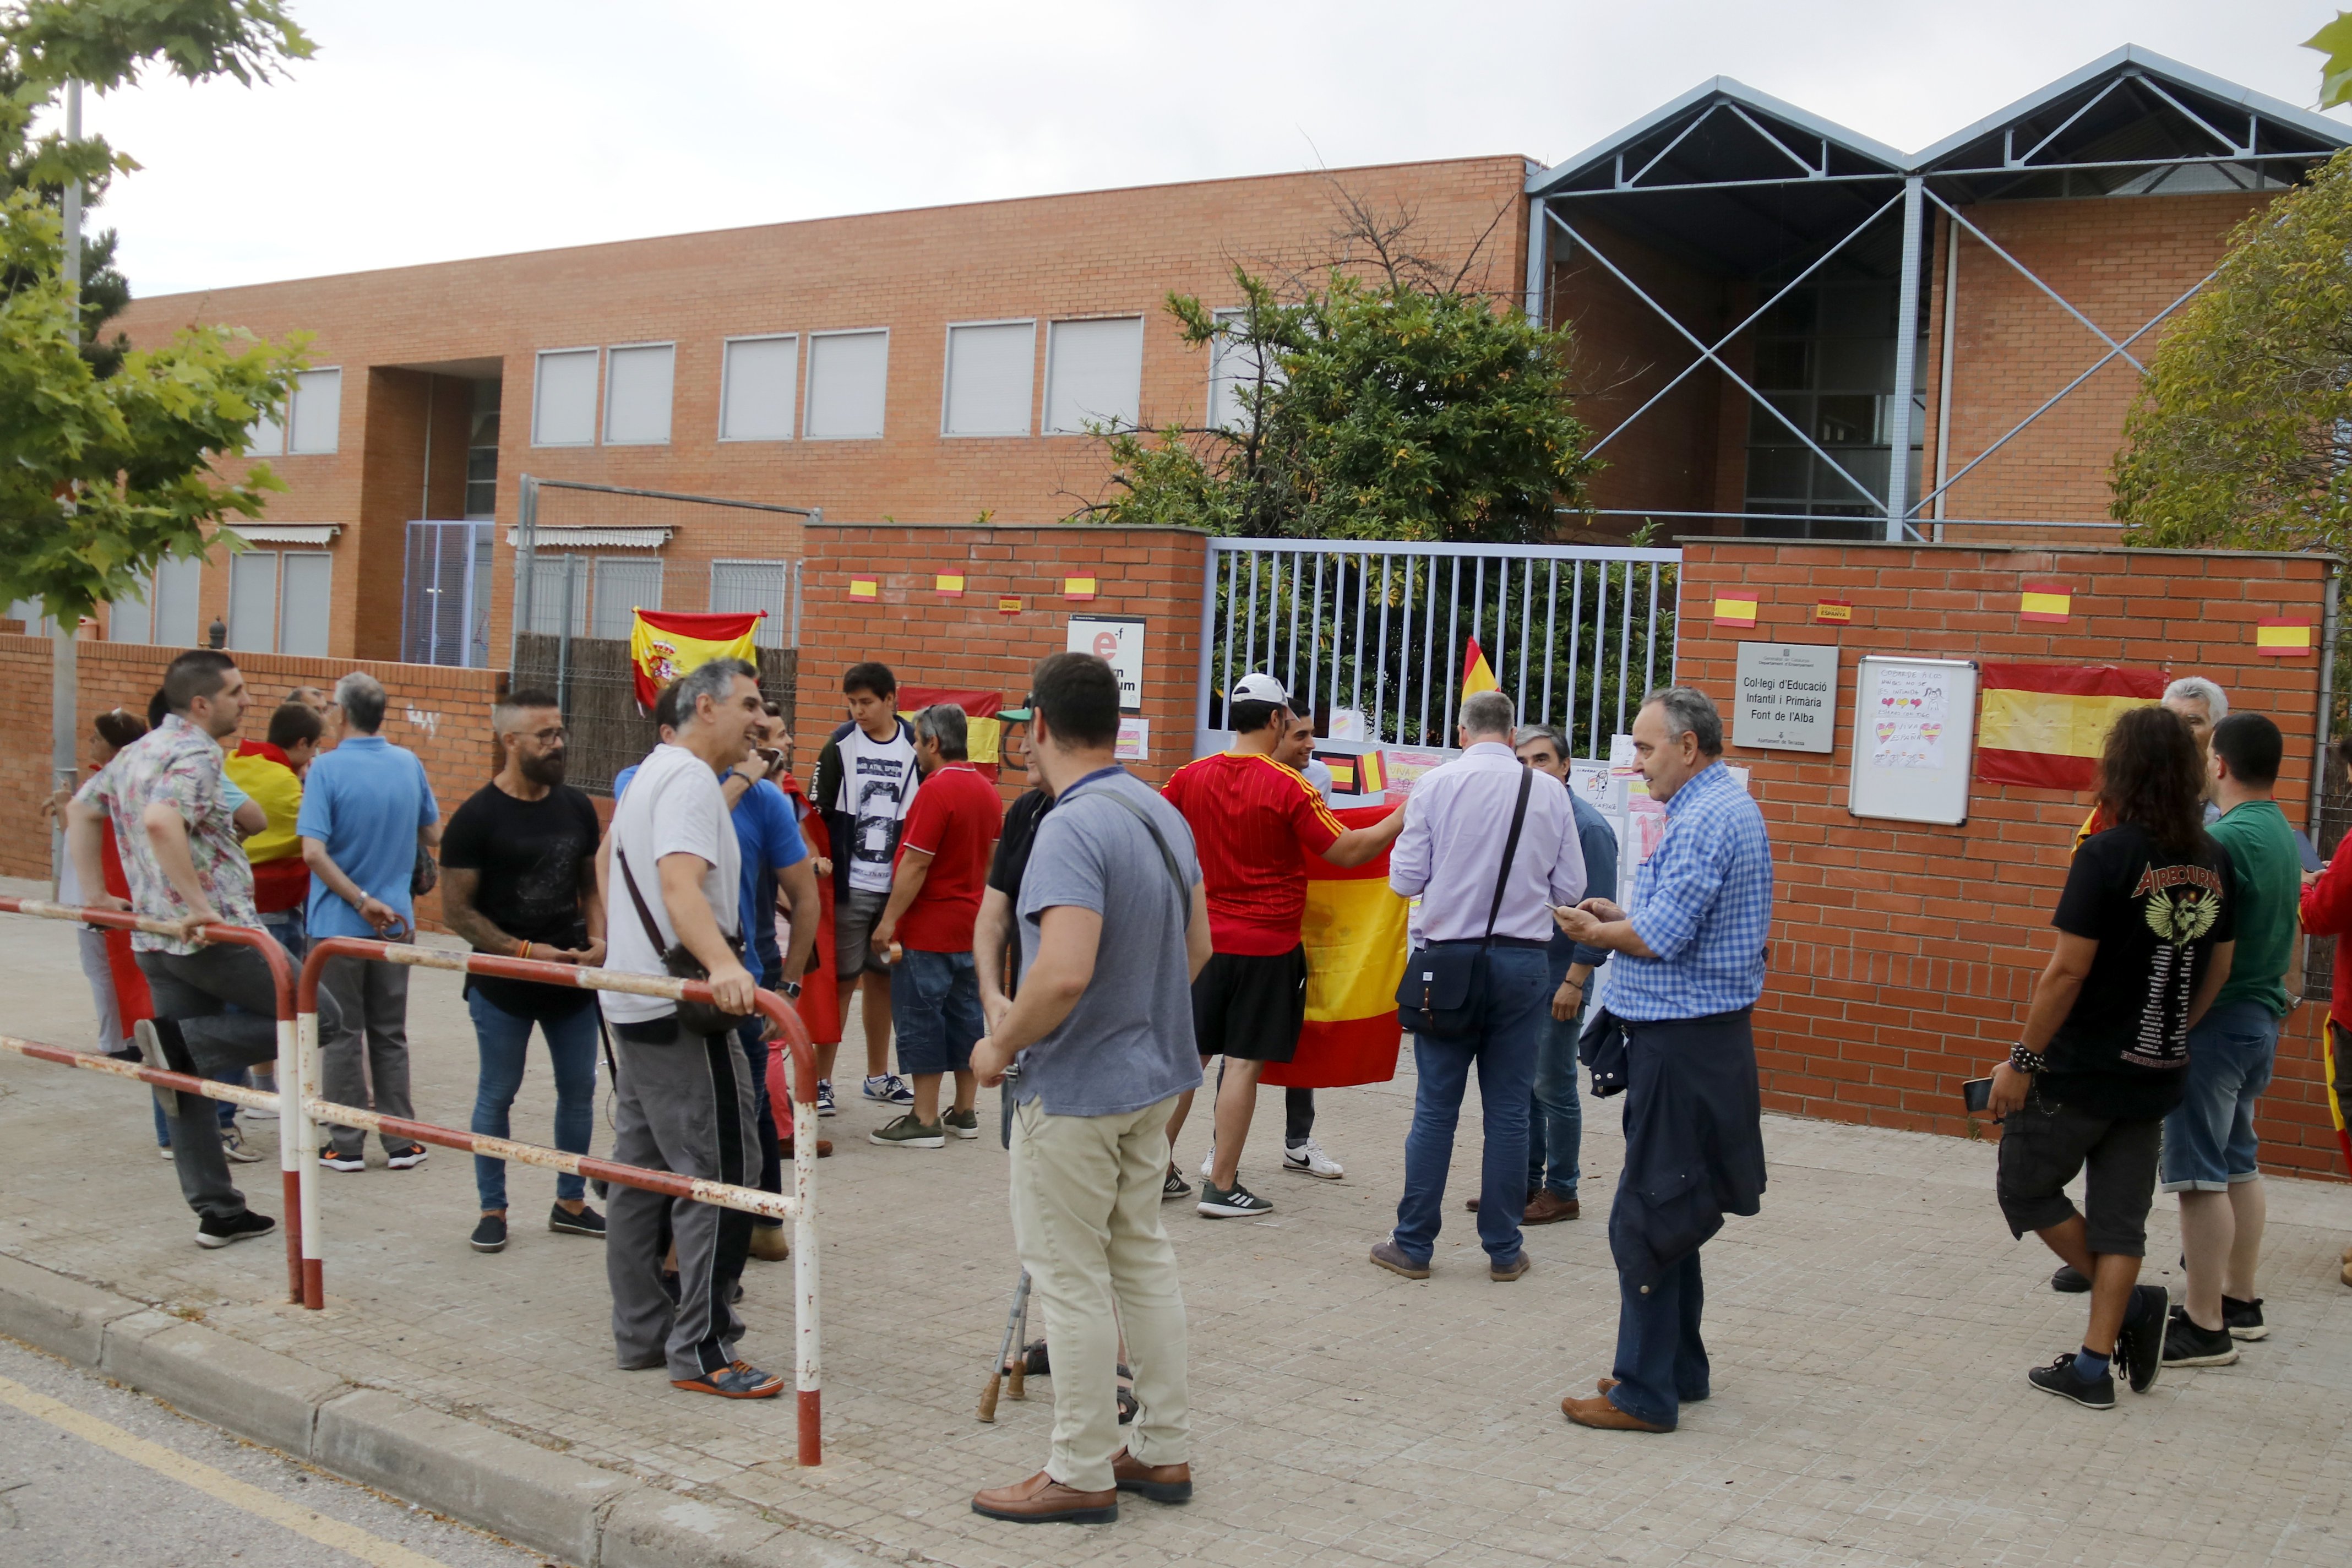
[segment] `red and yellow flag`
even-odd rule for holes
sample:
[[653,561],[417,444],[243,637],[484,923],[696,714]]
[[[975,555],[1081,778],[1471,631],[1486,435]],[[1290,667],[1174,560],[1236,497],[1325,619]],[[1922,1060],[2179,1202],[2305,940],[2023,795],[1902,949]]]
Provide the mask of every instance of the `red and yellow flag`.
[[1981,702],[1974,771],[1979,781],[2074,791],[2092,789],[2106,733],[2122,712],[2159,700],[2166,682],[2162,671],[2121,667],[1988,663],[1981,666]]
[[754,630],[766,612],[719,614],[675,613],[637,609],[634,613],[630,641],[636,699],[642,707],[652,708],[663,688],[712,658],[731,658],[756,663]]
[[2315,648],[2314,629],[2309,622],[2291,619],[2265,618],[2258,623],[2255,640],[2257,656],[2268,658],[2298,658],[2309,656]]
[[[1262,1081],[1295,1087],[1332,1088],[1388,1081],[1393,1079],[1402,1035],[1394,998],[1406,960],[1407,905],[1388,885],[1389,854],[1385,851],[1370,862],[1352,868],[1336,868],[1317,857],[1302,857],[1309,881],[1302,932],[1308,970],[1306,1022],[1292,1061],[1266,1066]],[[1349,829],[1371,826],[1400,806],[1351,807],[1333,814]]]
[[1493,670],[1475,636],[1469,639],[1463,669],[1461,696],[1465,698],[1480,692],[1497,689],[1498,684]]

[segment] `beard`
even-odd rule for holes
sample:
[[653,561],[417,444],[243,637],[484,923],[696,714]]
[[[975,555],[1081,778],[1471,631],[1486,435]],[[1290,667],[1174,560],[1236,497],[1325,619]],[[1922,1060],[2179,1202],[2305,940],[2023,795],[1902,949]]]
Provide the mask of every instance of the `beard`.
[[537,784],[550,788],[561,786],[564,783],[567,758],[565,752],[559,751],[549,756],[536,758],[526,755],[517,756],[518,768],[523,777]]

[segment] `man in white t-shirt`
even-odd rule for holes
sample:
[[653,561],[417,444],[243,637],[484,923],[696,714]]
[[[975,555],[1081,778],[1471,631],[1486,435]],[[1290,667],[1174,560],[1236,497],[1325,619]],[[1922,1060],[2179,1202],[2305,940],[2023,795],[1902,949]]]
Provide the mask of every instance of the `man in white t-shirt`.
[[[841,682],[849,718],[830,735],[818,758],[814,801],[824,815],[834,854],[835,959],[840,1026],[845,1031],[853,994],[862,985],[866,1065],[862,1091],[866,1099],[902,1109],[913,1105],[912,1089],[888,1068],[891,1023],[889,969],[886,953],[875,951],[869,938],[890,896],[897,848],[919,782],[913,731],[898,712],[896,676],[886,665],[868,661],[851,666]],[[831,1080],[837,1045],[820,1047],[820,1115],[835,1113]]]
[[[740,660],[713,659],[677,683],[678,728],[644,761],[614,814],[601,870],[609,908],[607,967],[635,974],[665,975],[664,952],[680,943],[708,970],[718,1005],[730,1013],[750,1013],[756,986],[740,954],[740,847],[718,776],[744,760],[763,710],[754,667]],[[744,1328],[728,1302],[749,1247],[749,1215],[631,1188],[614,1188],[609,1206],[607,1261],[618,1363],[625,1370],[667,1365],[674,1388],[732,1398],[769,1398],[782,1392],[784,1379],[751,1367],[733,1353]],[[681,1027],[675,1005],[656,997],[605,991],[599,994],[616,1050],[614,1158],[627,1163],[740,1185],[757,1181],[756,1094],[747,1060],[730,1035],[699,1036]],[[679,1264],[675,1300],[663,1283],[665,1230],[675,1242]]]

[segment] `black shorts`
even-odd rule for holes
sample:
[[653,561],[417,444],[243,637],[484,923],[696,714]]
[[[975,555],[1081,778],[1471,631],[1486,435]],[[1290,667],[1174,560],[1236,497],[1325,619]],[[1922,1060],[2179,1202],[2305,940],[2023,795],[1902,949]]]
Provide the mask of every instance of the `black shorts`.
[[1192,985],[1196,1043],[1202,1058],[1221,1055],[1232,1058],[1286,1064],[1292,1059],[1305,1019],[1307,971],[1303,945],[1279,955],[1214,953]]
[[2078,1172],[2085,1173],[2084,1212],[2087,1245],[2093,1253],[2145,1257],[2146,1221],[2156,1185],[2161,1119],[2110,1120],[2043,1098],[2036,1087],[2022,1108],[2003,1119],[1998,1153],[1997,1196],[2014,1237],[2063,1224],[2077,1213],[2063,1189]]

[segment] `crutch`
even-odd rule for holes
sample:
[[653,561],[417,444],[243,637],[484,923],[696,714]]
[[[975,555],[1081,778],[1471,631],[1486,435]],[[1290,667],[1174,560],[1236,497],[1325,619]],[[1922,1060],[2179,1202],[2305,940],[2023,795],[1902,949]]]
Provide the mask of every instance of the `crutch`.
[[1022,1387],[1026,1358],[1025,1348],[1017,1338],[1024,1326],[1031,1279],[1024,1267],[1019,1278],[1009,1311],[1003,1340],[980,1401],[977,1417],[983,1423],[993,1423],[1001,1387],[1004,1379],[1006,1363],[1019,1349],[1021,1359],[1013,1363],[1012,1397],[1019,1399],[1025,1397]]

